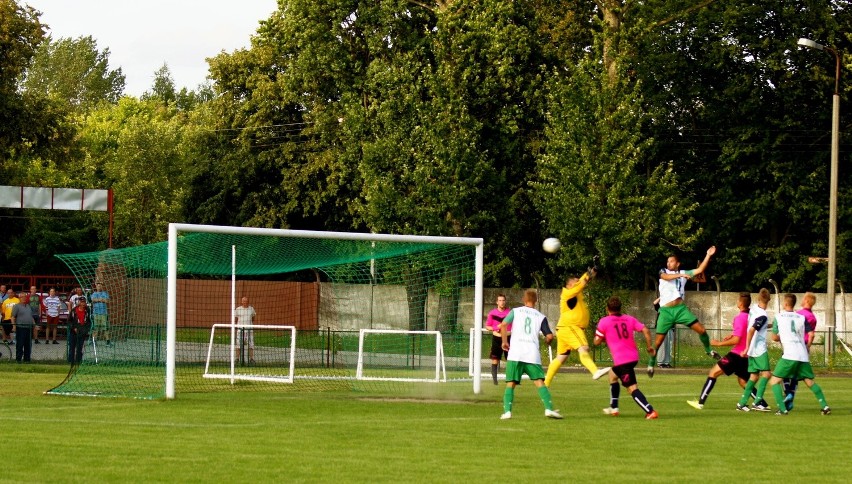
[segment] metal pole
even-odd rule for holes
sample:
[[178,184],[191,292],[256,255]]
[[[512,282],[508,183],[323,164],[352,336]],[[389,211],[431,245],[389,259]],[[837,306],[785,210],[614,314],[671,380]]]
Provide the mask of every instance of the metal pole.
[[717,295],[717,305],[716,309],[718,317],[718,324],[719,332],[717,336],[721,338],[723,321],[721,307],[721,292],[719,280],[715,275],[710,278],[715,282]]
[[780,292],[778,284],[772,279],[771,278],[767,280],[773,285],[775,292],[775,297],[776,301],[775,302],[776,309],[775,311],[777,315],[780,311]]

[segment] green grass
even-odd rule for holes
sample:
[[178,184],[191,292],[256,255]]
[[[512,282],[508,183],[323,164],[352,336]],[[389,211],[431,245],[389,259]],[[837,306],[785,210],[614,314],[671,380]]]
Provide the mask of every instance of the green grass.
[[0,393],[7,458],[0,474],[1,482],[212,482],[237,479],[248,482],[481,482],[492,480],[507,482],[625,482],[650,481],[697,482],[766,482],[784,480],[831,482],[848,482],[846,463],[852,451],[852,378],[820,374],[818,378],[835,413],[822,417],[811,393],[802,385],[795,410],[785,417],[759,413],[738,413],[733,408],[740,389],[733,378],[721,378],[703,411],[693,410],[684,401],[696,397],[705,378],[704,373],[661,372],[652,380],[640,375],[640,386],[662,417],[656,421],[645,421],[639,408],[622,392],[621,417],[605,417],[599,410],[608,405],[608,386],[584,373],[560,373],[552,388],[554,402],[566,418],[562,421],[546,420],[532,384],[526,383],[517,389],[513,420],[501,421],[503,387],[484,380],[482,394],[473,396],[470,384],[421,384],[418,398],[397,399],[349,391],[185,393],[173,401],[53,396],[41,394],[61,381],[68,369],[61,365],[19,365],[0,363]]

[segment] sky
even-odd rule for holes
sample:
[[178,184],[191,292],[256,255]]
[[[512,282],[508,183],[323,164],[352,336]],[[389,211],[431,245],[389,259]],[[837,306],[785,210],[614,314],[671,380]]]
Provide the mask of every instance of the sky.
[[96,40],[99,49],[110,49],[110,69],[121,68],[126,78],[125,94],[139,96],[151,88],[155,71],[165,63],[169,68],[178,90],[184,87],[193,89],[205,81],[208,71],[206,58],[215,56],[222,51],[231,52],[237,49],[250,46],[250,40],[258,28],[260,20],[267,19],[277,7],[277,0],[18,0],[42,12],[41,21],[49,27],[48,32],[53,38],[91,36]]

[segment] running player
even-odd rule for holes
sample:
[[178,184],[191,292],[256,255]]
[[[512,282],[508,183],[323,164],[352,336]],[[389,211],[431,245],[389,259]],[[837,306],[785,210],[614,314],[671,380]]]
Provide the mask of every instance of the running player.
[[[703,325],[699,322],[697,317],[688,309],[684,302],[686,280],[703,273],[716,251],[715,246],[711,246],[707,251],[704,259],[696,269],[690,270],[680,270],[680,262],[677,256],[673,255],[668,257],[666,267],[660,271],[659,285],[660,303],[660,310],[657,323],[654,351],[658,350],[664,341],[669,330],[673,328],[675,324],[684,324],[696,332],[708,355],[718,360],[721,356],[717,352],[711,349],[710,340]],[[649,377],[653,377],[656,363],[656,356],[651,356],[647,370]]]
[[580,277],[569,277],[561,292],[560,299],[560,316],[557,326],[557,357],[553,359],[549,365],[544,384],[549,387],[552,381],[562,364],[566,361],[572,350],[577,350],[581,364],[592,374],[593,379],[597,380],[609,372],[609,367],[599,369],[590,354],[588,341],[585,334],[585,329],[589,326],[590,315],[588,307],[584,299],[583,291],[587,284],[596,274],[596,268],[592,267]]
[[658,414],[638,388],[635,372],[635,368],[639,360],[639,352],[634,337],[634,332],[642,332],[645,338],[648,353],[652,355],[656,352],[652,346],[650,331],[640,322],[633,317],[621,313],[622,303],[619,297],[613,296],[607,300],[607,316],[598,321],[594,342],[595,346],[606,342],[612,356],[614,365],[610,372],[610,406],[602,410],[604,414],[615,416],[619,415],[618,403],[620,390],[619,382],[630,392],[631,396],[644,412],[646,419],[658,419]]
[[745,387],[746,382],[749,378],[748,361],[742,355],[746,348],[746,341],[749,319],[749,308],[751,304],[751,294],[743,292],[738,296],[737,307],[740,311],[735,317],[732,324],[732,333],[722,341],[714,340],[710,342],[711,346],[721,347],[726,346],[733,346],[730,352],[720,359],[709,372],[707,379],[702,389],[699,399],[686,401],[689,405],[697,409],[702,409],[714,386],[718,377],[723,374],[727,375],[736,374],[741,387]]
[[[491,370],[494,385],[498,385],[498,371],[500,362],[506,354],[502,347],[502,337],[500,325],[508,314],[510,309],[506,307],[506,297],[503,293],[497,295],[496,302],[497,307],[489,312],[486,321],[486,329],[492,332],[492,343],[490,351],[490,355],[492,363]],[[509,335],[509,341],[511,344],[511,325],[508,325],[506,329]]]
[[[524,306],[512,309],[501,324],[502,348],[508,352],[506,370],[506,378],[507,384],[504,394],[504,413],[500,416],[503,420],[512,418],[512,408],[515,387],[521,383],[522,376],[526,374],[534,383],[545,408],[545,417],[562,420],[563,416],[553,409],[551,394],[544,384],[544,371],[541,364],[539,333],[543,333],[548,344],[553,338],[546,316],[534,309],[537,300],[536,290],[529,289],[524,292],[523,300]],[[507,326],[517,320],[514,328],[511,348],[509,342]]]
[[[817,321],[812,309],[816,301],[815,295],[811,292],[806,292],[802,298],[801,309],[796,312],[805,317],[805,342],[809,351],[813,341],[812,337],[815,331]],[[794,379],[784,379],[785,399],[785,406],[788,411],[793,410],[793,401],[798,385],[798,380]]]
[[763,288],[758,292],[757,305],[749,309],[749,327],[746,338],[745,350],[740,355],[748,358],[748,371],[750,375],[741,398],[736,406],[737,410],[746,412],[750,410],[747,404],[756,385],[756,393],[754,393],[754,404],[751,409],[761,411],[770,411],[769,405],[762,399],[770,376],[770,363],[766,340],[769,323],[766,310],[771,297],[768,289]]
[[[814,380],[814,373],[809,361],[808,349],[805,341],[806,321],[804,316],[795,312],[796,296],[788,293],[783,296],[783,310],[775,316],[772,332],[773,341],[780,341],[783,349],[782,357],[775,366],[769,382],[779,408],[777,415],[785,415],[789,412],[784,405],[784,396],[782,386],[783,378],[802,379],[814,394],[822,407],[821,414],[828,415],[832,412],[826,401],[821,387]],[[809,337],[813,338],[813,331]]]

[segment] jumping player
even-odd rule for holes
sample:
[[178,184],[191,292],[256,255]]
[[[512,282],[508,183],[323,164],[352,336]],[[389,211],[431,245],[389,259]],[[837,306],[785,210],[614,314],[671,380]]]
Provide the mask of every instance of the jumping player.
[[645,338],[648,353],[653,356],[655,351],[652,346],[650,332],[644,325],[633,317],[621,313],[622,302],[616,295],[608,298],[606,310],[608,315],[599,321],[596,330],[594,344],[599,345],[605,341],[608,346],[612,356],[614,365],[609,373],[610,377],[610,406],[602,410],[604,414],[615,416],[619,415],[618,403],[620,390],[619,382],[629,391],[631,396],[644,412],[646,419],[657,419],[658,415],[644,395],[638,388],[635,372],[635,368],[639,360],[639,352],[634,337],[634,332],[642,332]]
[[[491,370],[494,385],[498,385],[498,371],[500,362],[506,354],[502,347],[502,337],[500,325],[511,310],[506,307],[506,298],[504,294],[498,294],[496,300],[497,307],[489,312],[486,321],[486,329],[492,332],[492,343],[490,351],[490,355],[492,363]],[[506,327],[509,337],[509,341],[511,345],[511,324]]]
[[802,379],[812,391],[822,407],[821,414],[828,415],[832,412],[826,401],[821,387],[814,380],[814,373],[809,361],[808,349],[805,341],[806,321],[804,316],[795,312],[796,296],[788,293],[783,296],[783,310],[775,316],[772,332],[773,341],[780,341],[783,349],[782,357],[775,366],[769,382],[779,408],[777,415],[785,415],[789,412],[784,405],[784,398],[782,386],[783,379]]
[[756,391],[754,395],[754,404],[750,409],[761,411],[769,411],[770,409],[763,398],[770,375],[770,361],[766,341],[769,324],[768,317],[766,310],[771,297],[769,292],[765,287],[758,292],[757,305],[749,309],[749,327],[746,338],[745,350],[741,353],[741,357],[748,357],[748,371],[750,375],[741,398],[736,406],[737,410],[746,412],[750,410],[747,404],[756,385]]
[[592,267],[580,277],[569,277],[560,294],[560,316],[557,326],[557,357],[553,359],[549,365],[544,384],[549,387],[552,381],[562,364],[566,361],[572,350],[577,350],[581,364],[592,374],[592,378],[596,380],[607,374],[610,368],[598,368],[589,351],[589,345],[584,331],[589,326],[590,315],[588,307],[584,299],[583,291],[587,284],[596,274],[596,269]]
[[746,382],[749,378],[748,361],[741,355],[745,351],[749,317],[749,308],[751,304],[751,297],[749,293],[740,293],[737,303],[737,307],[740,311],[735,317],[732,324],[732,333],[722,341],[712,340],[710,344],[717,347],[734,346],[727,354],[716,363],[709,373],[698,400],[692,400],[686,401],[689,405],[697,409],[702,409],[714,386],[718,377],[723,374],[727,375],[736,374],[741,387],[745,387]]
[[[675,324],[684,324],[696,332],[708,355],[718,360],[721,356],[717,352],[711,349],[710,340],[703,325],[699,322],[697,317],[688,309],[683,300],[685,295],[685,281],[704,272],[711,258],[716,252],[715,246],[711,246],[707,251],[704,259],[696,269],[690,270],[680,270],[680,261],[676,255],[668,256],[666,268],[661,270],[659,278],[660,310],[657,324],[654,351],[658,351],[664,341],[669,330],[673,328]],[[653,377],[656,360],[656,356],[651,356],[647,370],[649,377]]]
[[[545,408],[545,417],[562,420],[563,416],[553,409],[551,394],[544,384],[544,371],[541,364],[539,333],[544,333],[546,342],[549,344],[553,337],[546,317],[534,308],[537,301],[537,295],[535,290],[529,289],[524,292],[523,300],[524,306],[512,309],[501,324],[502,344],[502,349],[507,351],[506,379],[507,385],[504,394],[504,413],[500,416],[503,420],[512,418],[512,408],[515,387],[521,383],[522,376],[526,374],[534,383]],[[510,348],[507,326],[515,321],[511,347]]]

